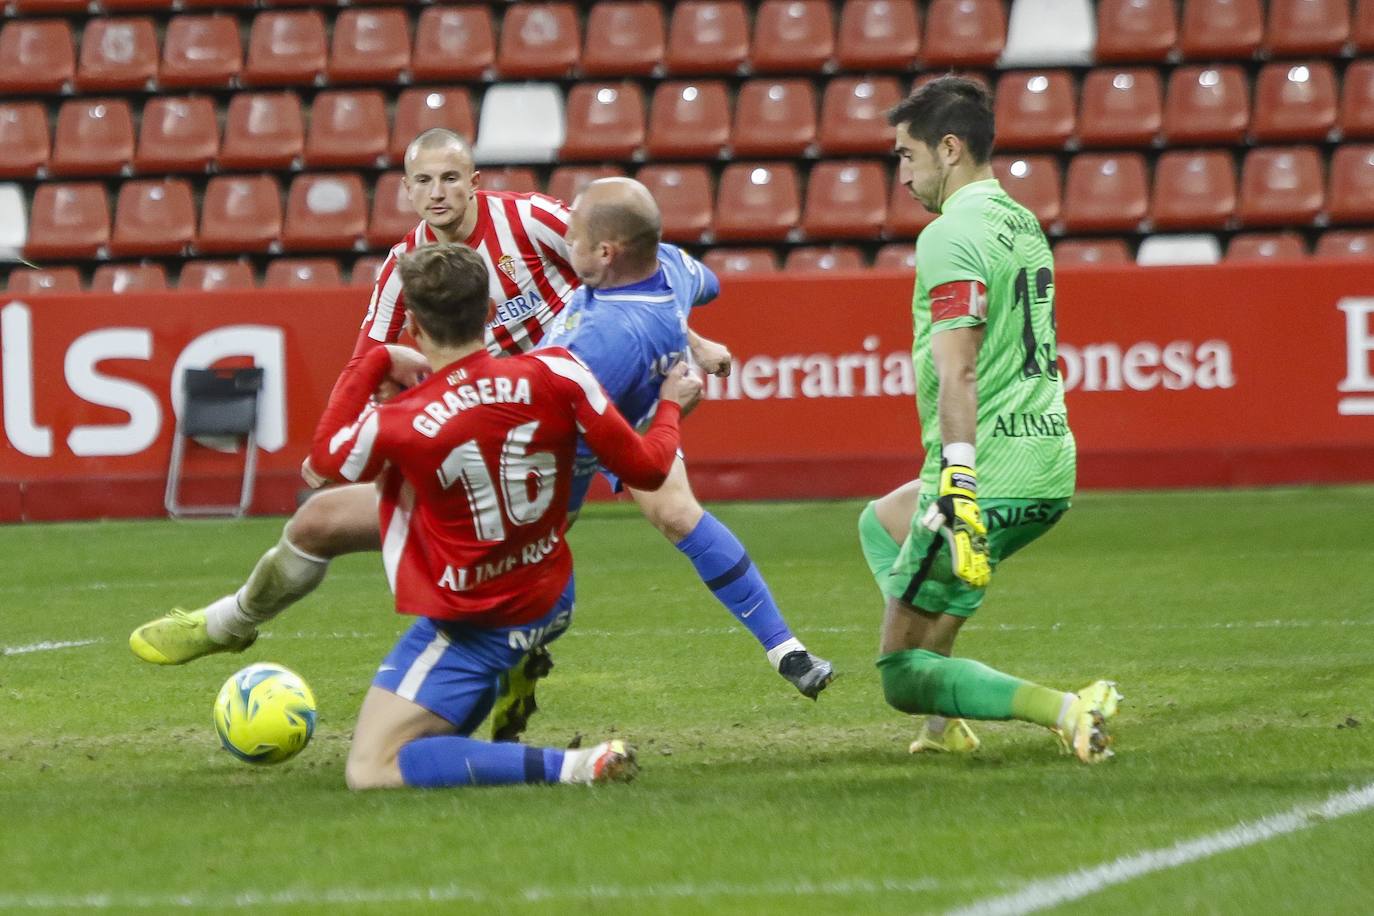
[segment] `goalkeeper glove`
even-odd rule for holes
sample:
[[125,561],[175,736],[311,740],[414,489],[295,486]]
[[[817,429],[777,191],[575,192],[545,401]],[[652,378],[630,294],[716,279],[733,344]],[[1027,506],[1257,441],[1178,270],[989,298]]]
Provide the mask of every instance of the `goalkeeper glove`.
[[973,468],[963,465],[947,465],[942,468],[938,498],[929,507],[922,520],[928,529],[942,534],[948,544],[954,575],[972,587],[983,588],[990,583],[990,567],[986,529],[977,501],[977,479]]

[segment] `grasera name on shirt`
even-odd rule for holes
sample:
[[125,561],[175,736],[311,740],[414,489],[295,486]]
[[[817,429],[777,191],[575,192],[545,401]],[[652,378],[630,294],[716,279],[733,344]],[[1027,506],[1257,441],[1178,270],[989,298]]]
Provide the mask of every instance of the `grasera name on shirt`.
[[457,386],[443,391],[442,395],[422,407],[412,421],[412,426],[416,431],[429,438],[435,438],[441,431],[445,423],[464,411],[481,405],[502,404],[531,404],[531,394],[529,381],[523,378],[515,380],[504,377],[483,377],[465,385],[466,371],[460,370],[449,376],[448,383]]
[[447,564],[437,583],[439,587],[456,592],[462,592],[506,574],[520,565],[528,566],[540,563],[554,552],[561,539],[557,529],[551,529],[545,536],[525,545],[519,550],[493,560],[482,562],[470,567],[456,567]]

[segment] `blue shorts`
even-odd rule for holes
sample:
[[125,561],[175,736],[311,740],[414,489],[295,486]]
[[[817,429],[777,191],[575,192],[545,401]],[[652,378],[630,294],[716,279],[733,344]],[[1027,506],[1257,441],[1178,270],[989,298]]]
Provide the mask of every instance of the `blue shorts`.
[[487,716],[497,696],[499,675],[516,665],[528,650],[552,641],[563,634],[570,625],[574,602],[574,587],[572,578],[553,608],[541,618],[518,627],[492,628],[471,626],[458,622],[419,618],[401,638],[379,667],[372,684],[417,704],[452,723],[461,735],[471,734]]

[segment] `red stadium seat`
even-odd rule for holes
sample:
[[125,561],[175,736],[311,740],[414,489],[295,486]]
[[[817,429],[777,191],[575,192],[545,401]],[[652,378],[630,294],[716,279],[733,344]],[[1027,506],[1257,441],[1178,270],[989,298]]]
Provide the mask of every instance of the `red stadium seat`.
[[697,243],[711,227],[713,190],[711,177],[707,166],[693,164],[652,164],[641,169],[636,178],[646,186],[660,207],[663,221],[663,237],[668,241],[678,243]]
[[158,43],[153,20],[147,17],[109,19],[95,18],[88,21],[82,37],[79,64],[75,81],[77,88],[85,92],[135,90],[144,89],[156,75],[158,62]]
[[[554,168],[549,180],[546,193],[551,197],[570,204],[585,187],[593,181],[608,177],[622,177],[626,174],[619,166],[599,165],[573,165]],[[709,209],[710,202],[708,194],[707,206]]]
[[1242,141],[1249,122],[1248,89],[1243,71],[1235,64],[1215,67],[1187,66],[1177,68],[1170,78],[1165,106],[1163,125],[1164,134],[1169,144],[1238,144]]
[[1330,183],[1327,198],[1328,216],[1332,224],[1374,223],[1374,145],[1344,145],[1337,148],[1331,159]]
[[127,181],[121,186],[117,200],[113,234],[109,244],[110,253],[117,257],[132,257],[183,254],[193,241],[196,224],[195,206],[190,183],[183,179],[168,178]]
[[409,22],[405,10],[398,7],[385,8],[354,8],[341,11],[334,22],[328,73],[331,83],[395,83],[410,64]]
[[817,102],[813,82],[808,79],[769,80],[760,79],[745,82],[738,93],[731,140],[733,155],[740,157],[783,156],[800,156],[816,141],[817,123]]
[[1350,5],[1348,0],[1269,0],[1267,25],[1264,47],[1274,57],[1311,55],[1333,57],[1340,54],[1350,36]]
[[411,69],[416,82],[438,82],[479,79],[493,68],[495,57],[495,38],[490,7],[483,5],[435,6],[426,8],[420,15],[416,27]]
[[206,96],[171,97],[158,95],[148,101],[143,110],[134,163],[135,168],[139,173],[204,172],[217,155],[219,146],[219,131],[213,102]]
[[894,0],[845,0],[840,16],[837,44],[837,61],[844,71],[886,70],[908,70],[914,67],[920,47],[917,3]]
[[174,0],[101,0],[100,7],[104,13],[123,12],[152,11],[165,12],[170,11],[174,6]]
[[1226,261],[1266,261],[1303,259],[1307,255],[1305,244],[1301,236],[1295,232],[1290,231],[1274,233],[1241,233],[1232,238],[1227,248]]
[[788,237],[799,221],[800,213],[799,183],[795,165],[788,163],[733,163],[726,166],[721,176],[717,199],[715,230],[718,240],[782,240]]
[[888,184],[884,166],[872,161],[840,161],[831,160],[818,163],[811,169],[802,220],[803,231],[809,239],[867,239],[878,235],[886,217]]
[[157,292],[167,290],[168,286],[165,269],[160,264],[105,264],[96,269],[90,289],[93,292],[118,294],[142,292]]
[[558,156],[561,161],[610,160],[630,159],[640,148],[645,140],[645,102],[642,90],[637,82],[626,80],[615,84],[580,82],[574,85],[568,95],[566,109],[566,138]]
[[906,186],[900,183],[899,177],[894,170],[882,234],[884,238],[895,239],[915,239],[924,228],[935,219],[935,215],[912,197]]
[[730,111],[725,85],[718,81],[666,81],[658,85],[653,96],[646,149],[651,158],[714,158],[720,155],[730,138]]
[[281,169],[290,168],[302,154],[304,145],[304,121],[299,97],[292,91],[266,93],[236,92],[231,99],[226,116],[223,142],[218,161],[222,170]]
[[229,86],[242,70],[243,54],[237,17],[226,15],[180,15],[172,18],[168,23],[163,46],[163,55],[158,77],[159,85],[164,88],[223,88]]
[[211,254],[265,252],[280,239],[282,221],[281,189],[276,178],[269,175],[251,176],[218,176],[211,178],[204,193],[199,230],[196,245],[198,252]]
[[789,273],[805,274],[862,271],[865,267],[863,256],[856,247],[839,245],[841,246],[807,246],[794,249],[788,254],[785,263],[785,270]]
[[223,9],[227,10],[242,9],[252,9],[258,5],[257,0],[180,0],[181,9]]
[[1052,70],[1043,72],[1023,71],[1005,73],[999,78],[995,95],[995,118],[998,147],[1005,150],[1062,149],[1073,135],[1076,123],[1075,104],[1075,88],[1068,70]]
[[255,280],[251,266],[244,261],[225,261],[195,260],[185,264],[178,279],[178,289],[200,291],[229,290],[252,290],[255,286]]
[[250,35],[246,65],[240,77],[243,85],[253,87],[311,85],[324,75],[327,62],[325,20],[318,10],[272,10],[258,13],[254,18]]
[[1100,0],[1097,9],[1097,32],[1096,59],[1101,62],[1162,62],[1166,60],[1178,41],[1177,17],[1173,0]]
[[738,0],[684,0],[673,5],[666,60],[668,71],[674,74],[734,74],[745,65],[749,49],[747,15],[743,3]]
[[22,17],[49,14],[63,16],[72,16],[83,15],[89,12],[91,7],[90,0],[13,0],[13,10]]
[[1079,144],[1085,148],[1102,147],[1145,147],[1152,144],[1162,128],[1163,97],[1161,81],[1156,68],[1141,68],[1125,69],[1096,69],[1089,72],[1083,81],[1078,129]]
[[128,102],[123,99],[83,99],[64,102],[59,110],[50,173],[56,176],[85,175],[117,175],[132,160],[134,151],[133,121]]
[[889,243],[881,247],[876,254],[873,264],[873,269],[879,271],[891,271],[909,274],[913,273],[915,269],[915,247],[909,243]]
[[750,65],[755,73],[817,73],[829,62],[834,52],[834,26],[830,0],[763,0],[755,15]]
[[8,21],[0,32],[0,59],[6,62],[0,69],[0,94],[7,95],[27,93],[57,93],[75,77],[75,47],[70,26],[64,20],[19,20]]
[[1374,257],[1374,230],[1336,230],[1323,233],[1318,242],[1314,253],[1316,257],[1328,258],[1368,260]]
[[1031,211],[1045,228],[1059,220],[1062,210],[1062,177],[1057,160],[1052,155],[1014,156],[994,156],[992,165],[995,175],[1008,195]]
[[311,168],[345,166],[375,167],[386,160],[388,129],[385,98],[380,90],[331,91],[321,91],[316,97],[311,109],[310,125],[304,148],[304,163]]
[[1357,52],[1367,54],[1374,51],[1374,0],[1356,0],[1356,7],[1352,29],[1352,43]]
[[1079,240],[1067,240],[1059,242],[1054,248],[1054,259],[1057,267],[1070,266],[1111,266],[1131,264],[1133,260],[1125,240],[1113,238],[1111,239]]
[[821,149],[826,155],[847,155],[869,153],[890,153],[893,142],[892,129],[886,121],[886,112],[902,99],[901,88],[895,78],[881,77],[871,79],[856,77],[838,77],[827,85],[822,101],[818,141]]
[[26,296],[49,294],[70,294],[82,292],[80,272],[74,267],[57,267],[44,269],[18,268],[11,271],[8,277],[7,290],[10,294]]
[[110,233],[110,218],[104,185],[98,182],[76,183],[42,183],[36,188],[30,212],[29,231],[24,250],[25,257],[34,260],[93,257],[108,244]]
[[366,234],[367,246],[373,249],[387,249],[396,244],[419,223],[420,217],[411,205],[406,191],[402,183],[403,173],[398,171],[384,173],[378,180],[373,191],[372,208]]
[[349,285],[356,287],[369,288],[374,286],[378,278],[385,259],[377,256],[365,256],[354,262],[350,275]]
[[1311,223],[1321,210],[1323,202],[1323,180],[1321,156],[1315,147],[1283,147],[1279,148],[1254,148],[1246,154],[1242,170],[1240,199],[1237,216],[1243,226],[1275,226]]
[[719,275],[736,274],[771,274],[780,271],[776,253],[770,248],[714,248],[707,252],[703,262],[714,272]]
[[603,0],[594,5],[588,15],[585,46],[580,61],[581,72],[588,77],[627,76],[650,76],[663,64],[666,51],[666,31],[662,5],[650,0]]
[[354,248],[365,235],[367,225],[366,196],[360,175],[349,172],[298,175],[292,181],[288,195],[285,222],[281,238],[283,250],[290,251],[345,250]]
[[577,14],[573,4],[562,2],[524,2],[508,5],[503,20],[496,65],[501,78],[505,80],[527,78],[563,78],[569,76],[579,60],[581,41]]
[[406,147],[421,133],[429,129],[439,127],[450,129],[470,140],[475,134],[475,120],[468,90],[462,86],[437,88],[412,88],[403,91],[397,99],[388,153],[393,166],[402,164]]
[[1339,115],[1339,127],[1345,140],[1374,138],[1374,60],[1367,59],[1352,62],[1343,77]]
[[0,102],[0,178],[34,177],[40,169],[47,166],[50,152],[49,125],[45,106],[38,102]]
[[484,189],[492,191],[511,191],[521,193],[538,192],[540,188],[538,179],[533,169],[521,166],[489,168],[481,170],[480,186]]
[[1150,215],[1154,228],[1160,230],[1221,229],[1225,227],[1236,207],[1237,189],[1234,163],[1229,152],[1213,151],[1171,150],[1162,154],[1156,165]]
[[1113,154],[1083,153],[1074,157],[1069,166],[1065,186],[1063,220],[1068,232],[1094,232],[1135,231],[1147,214],[1149,198],[1147,169],[1144,157],[1134,153]]
[[1250,59],[1259,50],[1263,32],[1263,22],[1260,0],[1184,0],[1181,35],[1179,45],[1183,58],[1194,60]]
[[1306,64],[1269,64],[1262,69],[1256,81],[1254,107],[1250,130],[1254,142],[1316,141],[1324,140],[1334,127],[1337,119],[1337,91],[1335,75],[1328,62],[1313,62]]
[[986,68],[995,64],[1005,45],[1007,26],[1006,12],[1000,0],[934,0],[928,10],[921,62],[924,68],[934,70],[963,67]]
[[262,285],[264,289],[310,288],[328,288],[344,286],[338,261],[331,258],[306,258],[302,259],[276,259],[268,265]]

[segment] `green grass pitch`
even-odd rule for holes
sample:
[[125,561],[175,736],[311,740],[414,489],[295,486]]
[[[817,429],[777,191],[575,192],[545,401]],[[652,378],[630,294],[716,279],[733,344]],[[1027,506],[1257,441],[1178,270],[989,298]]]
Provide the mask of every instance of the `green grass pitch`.
[[[1374,783],[1374,488],[1081,496],[1059,529],[1002,568],[984,607],[965,630],[958,651],[1010,672],[1066,689],[1112,676],[1128,697],[1116,724],[1118,757],[1093,769],[1058,754],[1051,735],[1027,725],[994,723],[978,727],[985,746],[971,759],[910,757],[913,721],[884,706],[873,662],[881,604],[856,547],[857,502],[717,505],[766,574],[797,633],[842,673],[816,704],[802,699],[768,668],[757,645],[699,585],[689,565],[626,506],[593,506],[573,531],[581,598],[573,630],[559,642],[528,741],[562,745],[575,735],[628,737],[639,746],[644,770],[633,785],[348,793],[342,779],[350,729],[374,669],[406,622],[394,615],[376,555],[340,560],[320,591],[278,620],[250,652],[163,670],[136,661],[125,646],[131,628],[177,603],[192,606],[228,591],[275,538],[282,521],[28,525],[0,529],[0,911],[221,911],[261,907],[282,912],[914,913],[946,911],[1022,890],[1025,884],[1223,831]],[[1367,913],[1374,897],[1374,808],[1205,858],[1194,856],[1060,907],[1065,912]],[[210,718],[218,685],[239,666],[264,659],[292,666],[311,682],[321,709],[315,740],[298,759],[276,768],[250,768],[218,750]]]

